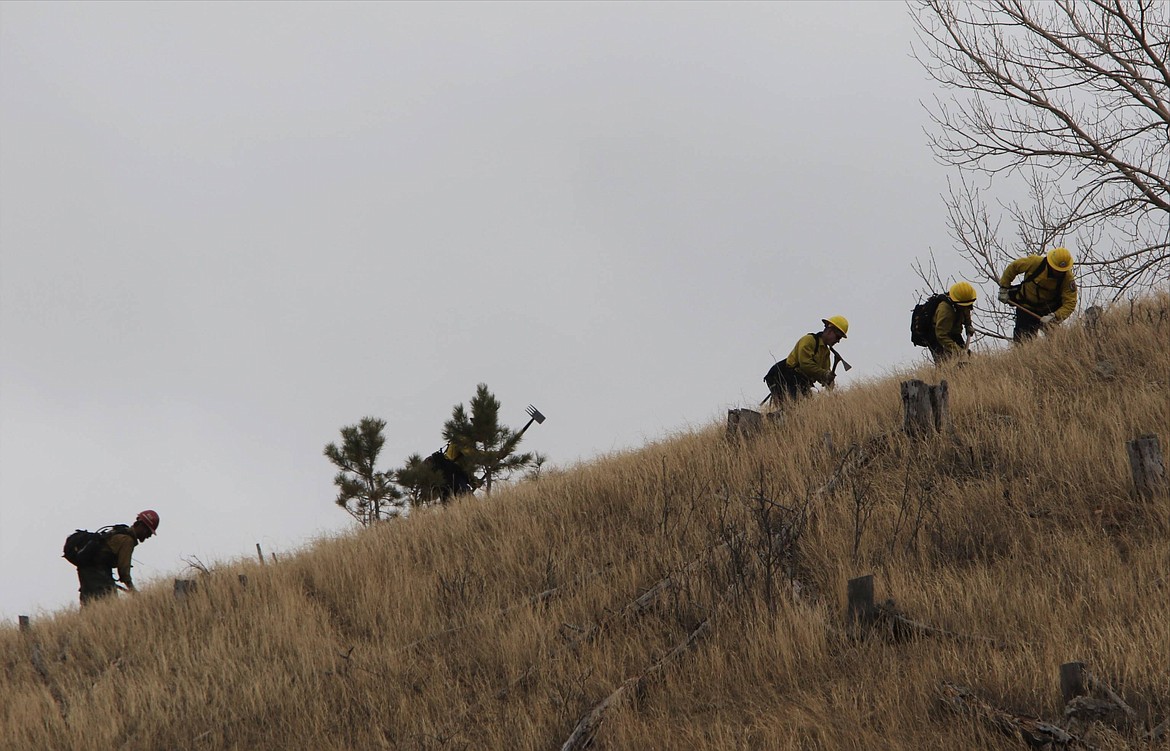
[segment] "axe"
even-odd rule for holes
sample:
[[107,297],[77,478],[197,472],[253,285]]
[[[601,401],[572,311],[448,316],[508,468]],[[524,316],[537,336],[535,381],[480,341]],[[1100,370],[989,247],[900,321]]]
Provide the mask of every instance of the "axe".
[[829,348],[835,359],[833,371],[835,372],[837,363],[842,364],[847,372],[853,368],[844,358],[842,358],[839,354],[831,345]]
[[1029,309],[1022,306],[1018,304],[1011,300],[1010,304],[1014,307],[1029,314],[1029,315],[1043,323],[1043,317]]
[[994,338],[1008,341],[1012,341],[1012,337],[1003,335],[976,327],[972,330],[977,334],[978,334],[984,337]]

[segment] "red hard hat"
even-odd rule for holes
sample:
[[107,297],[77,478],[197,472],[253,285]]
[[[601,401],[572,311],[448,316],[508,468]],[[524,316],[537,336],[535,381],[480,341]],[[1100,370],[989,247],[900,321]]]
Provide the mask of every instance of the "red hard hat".
[[159,523],[159,515],[155,511],[147,509],[141,512],[136,516],[136,521],[141,522],[149,528],[152,534],[156,533]]

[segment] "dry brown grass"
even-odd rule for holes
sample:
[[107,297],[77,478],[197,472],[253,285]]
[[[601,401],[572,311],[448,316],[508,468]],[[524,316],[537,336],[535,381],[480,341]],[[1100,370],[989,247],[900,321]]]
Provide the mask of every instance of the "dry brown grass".
[[[1111,683],[1148,723],[1170,716],[1170,501],[1133,499],[1123,444],[1151,431],[1170,444],[1170,299],[1166,294],[1110,313],[1096,333],[1071,325],[1025,348],[977,359],[964,369],[910,374],[950,382],[955,435],[916,444],[901,435],[897,377],[808,400],[791,410],[784,427],[735,446],[714,426],[498,492],[318,545],[274,567],[241,562],[216,566],[186,603],[161,589],[39,622],[31,633],[0,632],[0,721],[6,749],[559,748],[582,716],[629,677],[640,675],[708,618],[712,631],[641,691],[609,712],[595,747],[619,749],[910,749],[1021,748],[974,720],[941,711],[936,692],[941,679],[956,681],[1005,709],[1059,720],[1058,666],[1078,658]],[[843,617],[846,580],[872,571],[878,592],[916,620],[951,631],[995,640],[848,638]],[[766,534],[802,521],[792,554],[770,560]],[[1098,728],[1093,737],[1098,748],[1142,748],[1135,731]],[[633,600],[671,572],[676,582],[639,613],[629,609]],[[1095,366],[1103,359],[1117,368],[1109,379]]]

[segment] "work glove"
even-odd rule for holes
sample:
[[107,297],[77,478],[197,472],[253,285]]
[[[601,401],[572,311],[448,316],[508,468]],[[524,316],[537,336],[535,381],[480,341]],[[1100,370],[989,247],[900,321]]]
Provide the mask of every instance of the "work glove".
[[1052,325],[1060,322],[1056,320],[1055,314],[1048,314],[1040,318],[1042,322],[1047,325]]
[[1010,293],[1010,289],[1006,287],[1000,287],[998,295],[998,300],[1002,303],[1006,304],[1011,302]]

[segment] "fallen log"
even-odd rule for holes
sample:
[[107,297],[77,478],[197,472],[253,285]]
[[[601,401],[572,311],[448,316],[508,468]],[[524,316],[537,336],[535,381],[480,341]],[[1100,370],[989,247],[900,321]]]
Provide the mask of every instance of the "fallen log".
[[1147,740],[1154,742],[1159,740],[1165,736],[1170,735],[1170,717],[1159,725],[1152,729],[1147,735]]
[[977,696],[970,689],[944,680],[940,686],[940,699],[945,707],[959,714],[972,715],[984,720],[989,726],[1008,736],[1022,740],[1031,747],[1047,749],[1083,747],[1081,740],[1058,726],[1033,717],[1015,714],[993,706]]
[[922,623],[911,619],[898,609],[892,599],[887,600],[874,606],[876,622],[883,622],[888,625],[895,640],[901,640],[913,637],[922,637],[933,636],[946,638],[967,643],[980,643],[997,646],[997,642],[992,638],[959,633]]
[[881,433],[867,439],[862,443],[853,443],[840,459],[837,466],[827,482],[820,487],[812,491],[811,496],[830,495],[855,471],[862,468],[878,456],[885,449],[889,447],[890,433]]
[[1113,690],[1109,684],[1098,678],[1088,670],[1084,670],[1084,675],[1089,688],[1101,692],[1118,708],[1125,714],[1129,721],[1136,724],[1139,721],[1137,712],[1131,707]]
[[[584,626],[577,626],[565,623],[561,625],[562,635],[567,630],[575,633],[565,636],[565,642],[550,657],[568,649],[575,649],[580,645],[595,640],[606,630],[614,619],[620,617],[635,619],[644,614],[654,603],[659,595],[676,586],[676,578],[693,570],[704,561],[704,557],[701,555],[680,570],[665,576],[640,595],[627,603],[620,611],[612,612],[601,620]],[[499,700],[503,700],[517,686],[526,680],[537,671],[538,665],[530,664],[520,675],[494,695]],[[478,709],[479,702],[475,702],[459,716],[457,724],[463,725],[474,710]],[[712,548],[706,549],[704,553],[718,552],[727,548],[729,543],[725,542]]]
[[639,676],[628,679],[596,705],[579,721],[568,738],[562,746],[560,751],[581,751],[591,744],[596,733],[609,711],[633,693],[639,693],[644,690],[648,682],[664,672],[666,665],[686,651],[710,629],[711,618],[702,622],[686,639]]
[[[667,575],[654,584],[642,594],[624,607],[622,612],[626,615],[639,615],[652,606],[660,594],[677,586],[677,579],[692,572],[707,560],[703,555],[695,559],[678,571]],[[704,551],[708,553],[718,553],[728,548],[729,543],[725,542]],[[738,540],[738,536],[734,539]]]
[[558,594],[562,587],[553,587],[530,597],[520,603],[503,608],[469,622],[454,626],[435,632],[426,635],[388,653],[393,655],[408,651],[420,645],[446,635],[452,634],[470,627],[474,624],[498,618],[520,608],[545,602]]
[[1064,726],[1074,733],[1084,734],[1086,728],[1095,723],[1102,723],[1119,729],[1138,727],[1141,723],[1138,713],[1106,682],[1089,671],[1083,662],[1072,662],[1061,665],[1061,682],[1062,696],[1065,700],[1064,715]]
[[1119,706],[1111,701],[1083,695],[1074,698],[1065,705],[1064,712],[1064,725],[1072,734],[1084,734],[1088,727],[1095,723],[1101,723],[1115,726],[1119,724],[1118,720],[1123,718],[1123,713]]

